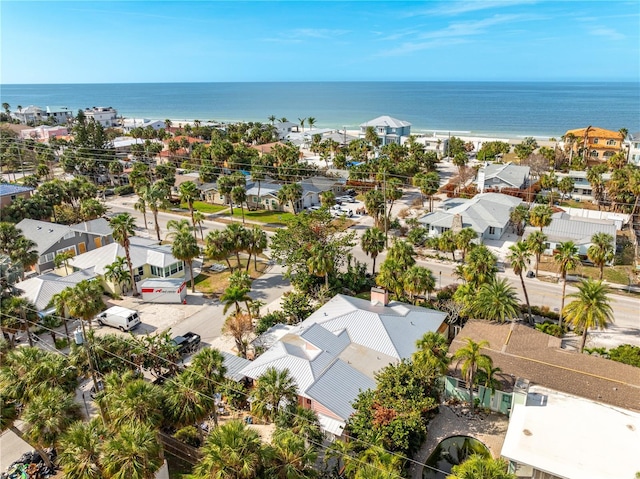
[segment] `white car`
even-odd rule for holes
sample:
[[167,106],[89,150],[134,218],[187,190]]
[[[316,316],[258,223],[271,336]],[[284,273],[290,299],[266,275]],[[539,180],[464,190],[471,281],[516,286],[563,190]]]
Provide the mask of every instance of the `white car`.
[[347,195],[345,196],[341,196],[336,199],[338,199],[343,203],[356,203],[357,201],[356,199],[351,196]]

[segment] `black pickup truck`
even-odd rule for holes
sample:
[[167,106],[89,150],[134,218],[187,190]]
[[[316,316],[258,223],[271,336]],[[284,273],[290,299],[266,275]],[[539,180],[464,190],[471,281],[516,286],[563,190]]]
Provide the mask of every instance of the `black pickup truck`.
[[182,356],[195,352],[199,347],[201,341],[201,337],[197,334],[192,332],[188,332],[183,335],[177,336],[172,339],[172,343],[176,346],[178,353]]

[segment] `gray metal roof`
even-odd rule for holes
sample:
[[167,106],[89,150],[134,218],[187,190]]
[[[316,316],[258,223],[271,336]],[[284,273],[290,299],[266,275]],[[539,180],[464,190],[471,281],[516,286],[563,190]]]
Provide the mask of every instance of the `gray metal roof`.
[[[119,257],[127,257],[124,248],[117,243],[111,243],[94,250],[78,255],[70,260],[70,264],[76,268],[83,269],[94,267],[97,274],[104,274],[106,266],[112,264]],[[170,246],[159,246],[155,245],[147,246],[132,243],[130,246],[130,254],[132,266],[134,269],[148,264],[154,266],[163,268],[179,261],[172,255]]]
[[226,369],[225,376],[226,377],[235,381],[240,381],[246,376],[240,372],[252,362],[248,360],[224,351],[220,351],[220,352],[224,359],[224,365]]
[[34,191],[33,187],[18,185],[7,183],[0,183],[0,196],[4,196],[17,194],[22,193],[29,191]]
[[83,280],[93,279],[97,276],[92,268],[89,269],[77,271],[67,276],[60,276],[53,273],[49,273],[25,280],[17,284],[17,288],[23,292],[21,296],[27,299],[34,304],[39,311],[45,310],[51,302],[54,295],[59,293],[68,287],[73,287]]
[[101,236],[108,236],[112,234],[112,229],[109,222],[103,218],[99,218],[69,226],[72,230],[84,233],[88,233],[92,235]]
[[614,222],[609,220],[602,220],[573,217],[565,213],[554,216],[550,225],[543,228],[543,232],[551,242],[562,242],[571,240],[578,245],[591,243],[591,238],[595,233],[602,232],[611,235],[615,241],[616,235],[616,226]]
[[520,187],[524,184],[530,173],[530,167],[526,166],[514,165],[510,163],[502,164],[490,163],[483,168],[485,173],[485,181],[490,179],[497,178],[506,183],[516,188]]
[[373,119],[361,124],[360,127],[375,126],[373,127],[382,126],[396,128],[411,126],[411,123],[401,120],[385,115]]
[[306,390],[306,395],[319,403],[344,420],[348,419],[354,411],[352,404],[360,392],[375,388],[376,384],[375,380],[360,372],[342,360],[336,360],[314,383],[311,387]]

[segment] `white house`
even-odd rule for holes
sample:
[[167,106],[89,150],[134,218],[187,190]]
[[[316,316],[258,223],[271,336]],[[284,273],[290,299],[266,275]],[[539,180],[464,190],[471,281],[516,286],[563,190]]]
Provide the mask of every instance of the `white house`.
[[[592,244],[591,239],[595,233],[605,233],[611,235],[613,239],[614,252],[616,245],[616,223],[612,220],[572,216],[564,212],[560,212],[553,215],[551,224],[542,230],[547,237],[546,249],[544,254],[552,254],[557,248],[559,243],[570,241],[574,242],[578,248],[580,256],[586,256],[588,249]],[[537,227],[527,226],[522,239],[526,239],[533,231],[539,231]]]
[[375,388],[375,373],[388,365],[410,357],[416,348],[416,341],[429,331],[436,331],[447,334],[446,313],[397,302],[388,302],[388,297],[384,290],[373,288],[370,301],[338,294],[304,321],[294,327],[272,345],[269,349],[240,372],[245,376],[256,380],[270,367],[280,370],[288,369],[298,387],[298,404],[317,413],[322,427],[327,433],[335,437],[341,436],[347,420],[354,411],[352,404],[360,392]]
[[31,124],[51,121],[52,120],[57,124],[67,124],[68,120],[73,119],[73,113],[68,107],[53,107],[47,106],[45,110],[37,106],[30,105],[30,106],[12,112],[11,116],[24,124]]
[[[574,188],[571,194],[572,198],[581,201],[592,201],[595,199],[593,195],[593,188],[591,184],[587,179],[587,171],[577,171],[571,170],[567,173],[559,172],[555,173],[557,180],[559,181],[566,177],[568,177],[572,179],[574,183]],[[611,177],[611,173],[605,173],[601,176],[606,183]]]
[[478,191],[482,194],[485,190],[498,191],[507,188],[524,189],[528,184],[529,180],[530,168],[526,166],[515,165],[511,163],[502,164],[490,163],[481,167],[478,171],[476,180],[474,182],[477,186]]
[[640,165],[640,132],[634,132],[636,133],[629,134],[626,143],[627,143],[629,163],[636,165]]
[[620,408],[538,386],[530,386],[525,401],[513,407],[501,455],[509,461],[511,470],[520,478],[571,479],[593,479],[634,478],[640,469],[638,454],[640,446],[640,413]]
[[113,127],[118,126],[117,116],[117,112],[114,108],[110,107],[94,107],[90,108],[86,108],[83,112],[87,120],[93,119],[96,123],[98,123],[104,127]]
[[429,213],[418,220],[427,230],[430,236],[438,236],[445,231],[452,230],[456,232],[460,229],[468,227],[474,230],[477,234],[479,239],[500,239],[507,229],[510,223],[510,214],[516,207],[522,203],[522,199],[515,197],[498,193],[482,193],[470,199],[452,198],[443,201],[439,209]]
[[165,128],[165,122],[162,120],[138,119],[132,118],[125,118],[122,122],[121,126],[123,131],[126,133],[128,133],[135,128],[140,128],[145,129],[149,127],[156,131]]
[[381,146],[393,143],[401,144],[401,138],[410,136],[411,132],[411,123],[388,116],[381,116],[361,124],[360,127],[359,138],[365,138],[368,127],[373,127],[381,141]]

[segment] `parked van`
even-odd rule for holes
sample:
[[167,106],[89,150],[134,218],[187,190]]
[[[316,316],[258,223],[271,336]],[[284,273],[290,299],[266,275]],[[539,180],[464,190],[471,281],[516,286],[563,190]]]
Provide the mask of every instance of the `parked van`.
[[137,311],[118,306],[114,306],[97,315],[95,319],[100,325],[105,325],[120,329],[122,331],[129,331],[139,325],[141,321]]

